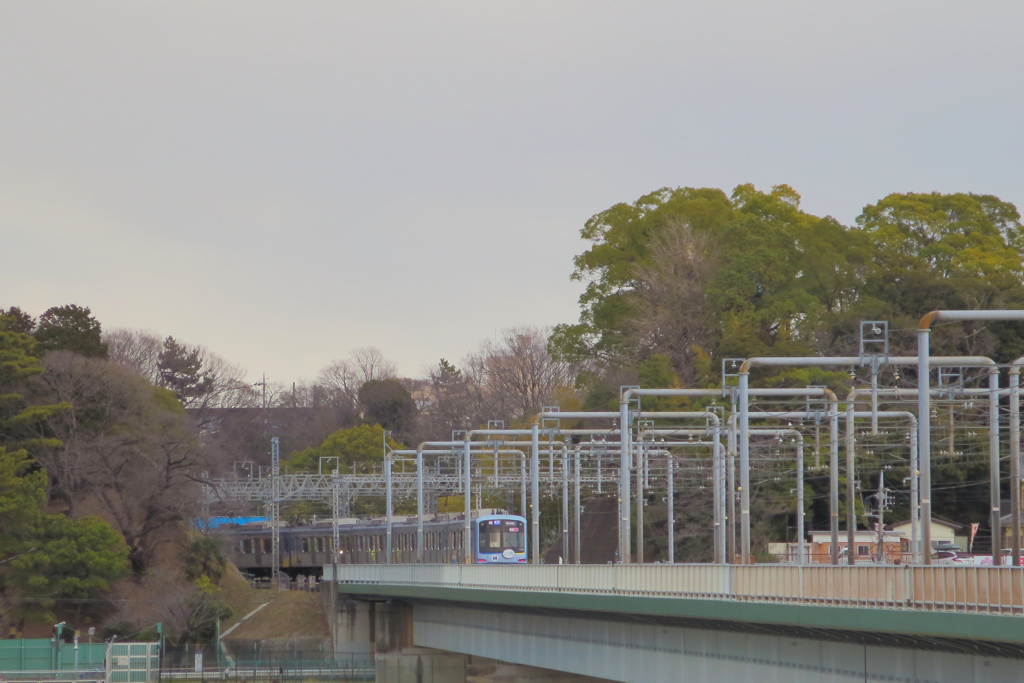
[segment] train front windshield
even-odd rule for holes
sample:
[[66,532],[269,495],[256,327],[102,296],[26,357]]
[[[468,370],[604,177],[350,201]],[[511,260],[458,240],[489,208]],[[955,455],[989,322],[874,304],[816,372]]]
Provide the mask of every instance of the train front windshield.
[[517,553],[525,552],[525,533],[522,522],[515,520],[506,520],[487,520],[480,523],[479,530],[479,545],[478,552],[482,554],[491,553],[502,553],[505,549],[510,549]]

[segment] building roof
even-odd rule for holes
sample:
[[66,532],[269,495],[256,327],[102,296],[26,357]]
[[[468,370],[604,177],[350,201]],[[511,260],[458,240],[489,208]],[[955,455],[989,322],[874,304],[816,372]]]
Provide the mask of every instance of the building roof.
[[[877,542],[878,535],[876,531],[866,530],[859,530],[855,532],[855,542]],[[810,534],[810,541],[816,543],[829,543],[831,540],[831,531],[812,531]],[[896,543],[902,541],[902,536],[892,533],[883,533],[883,542],[888,543]],[[839,533],[839,544],[845,544],[848,539],[848,532],[844,530]]]
[[[955,531],[960,531],[966,529],[967,525],[962,524],[932,515],[931,520],[933,525],[945,526]],[[908,519],[894,522],[886,525],[884,528],[891,531],[896,526],[909,525],[912,521]]]

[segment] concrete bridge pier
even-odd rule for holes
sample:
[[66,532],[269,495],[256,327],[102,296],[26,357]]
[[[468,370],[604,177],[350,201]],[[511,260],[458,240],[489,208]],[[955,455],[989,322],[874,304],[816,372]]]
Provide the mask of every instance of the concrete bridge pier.
[[[532,683],[584,683],[604,680],[595,678],[416,645],[414,608],[411,604],[395,600],[361,599],[343,595],[328,601],[335,651],[339,657],[353,656],[357,659],[374,659],[377,683],[505,683],[515,681],[528,681]],[[420,629],[447,629],[445,625],[421,624]],[[429,640],[430,634],[419,634]]]
[[413,609],[411,605],[393,600],[372,602],[373,613],[376,678],[377,683],[465,683],[468,660],[467,655],[414,646],[413,620]]
[[340,596],[338,600],[329,601],[328,617],[334,643],[334,649],[337,657],[352,656],[359,659],[371,659],[374,653],[375,630],[374,625],[374,605],[373,601],[347,598]]

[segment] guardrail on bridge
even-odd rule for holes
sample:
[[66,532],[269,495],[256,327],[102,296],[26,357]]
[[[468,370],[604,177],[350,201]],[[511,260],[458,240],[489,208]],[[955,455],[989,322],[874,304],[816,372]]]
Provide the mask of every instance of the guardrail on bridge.
[[[974,614],[1024,615],[1024,567],[888,566],[813,566],[611,565],[344,565],[339,567],[339,583],[418,586],[513,591],[548,592],[733,601],[746,602],[935,611]],[[326,565],[324,579],[331,580],[333,566]]]

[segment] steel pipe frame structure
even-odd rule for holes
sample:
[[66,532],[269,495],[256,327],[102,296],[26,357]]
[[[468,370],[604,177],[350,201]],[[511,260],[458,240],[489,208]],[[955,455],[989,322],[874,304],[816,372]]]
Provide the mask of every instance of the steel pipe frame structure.
[[[921,531],[922,524],[920,504],[920,467],[919,463],[920,453],[918,444],[919,432],[916,414],[906,413],[911,418],[910,445],[911,452],[909,461],[911,488],[911,537],[912,561],[919,562],[922,556]],[[877,389],[873,387],[868,390],[861,388],[854,388],[848,397],[848,402],[855,402],[858,396],[870,390],[872,397],[872,408],[871,413],[873,434],[877,431],[877,425],[879,398],[883,403],[900,401],[905,396],[907,400],[917,400],[919,393],[918,389]],[[955,393],[968,397],[975,395],[991,395],[991,391],[987,389],[959,388]],[[1011,395],[1011,415],[1013,390],[1012,388],[1000,391],[999,395]],[[929,391],[936,395],[947,392],[937,388]],[[857,417],[862,417],[862,411],[857,411]],[[1013,429],[1013,423],[1011,418],[1011,433]],[[1011,369],[1011,386],[1013,381]],[[1021,361],[1024,365],[1024,357]]]
[[[916,456],[917,445],[915,435],[918,424],[917,416],[908,411],[879,411],[876,404],[870,411],[855,411],[855,400],[849,398],[846,404],[846,418],[847,522],[848,541],[847,564],[854,565],[856,561],[854,549],[856,528],[854,474],[855,476],[855,419],[867,417],[872,419],[872,427],[877,429],[877,418],[902,418],[909,421],[911,433],[910,453],[911,467],[912,498],[913,500],[913,462]],[[916,533],[914,529],[915,507],[912,500],[911,511],[912,527],[912,545],[916,554]]]
[[[638,435],[642,443],[648,434],[659,436],[686,435],[712,435],[716,440],[712,442],[667,442],[657,443],[657,447],[711,446],[713,450],[713,485],[715,494],[714,549],[714,564],[728,564],[727,550],[728,542],[726,533],[729,515],[725,493],[724,459],[722,453],[720,430],[691,428],[653,427],[643,427]],[[795,436],[797,444],[796,462],[798,486],[797,495],[798,512],[797,517],[798,551],[802,560],[804,553],[804,538],[803,485],[804,479],[803,468],[804,442],[803,435],[798,429],[781,428],[750,429],[751,436]],[[674,506],[672,501],[674,468],[670,468],[668,477],[669,489],[669,508],[667,522],[669,539],[673,539],[674,521]],[[669,564],[674,563],[674,542],[669,542]],[[730,422],[735,421],[731,415]]]
[[[619,563],[630,564],[630,517],[629,504],[631,496],[629,474],[632,463],[632,449],[630,441],[632,421],[632,417],[640,418],[645,417],[639,409],[634,416],[629,409],[629,400],[634,397],[640,398],[644,396],[681,397],[717,397],[725,395],[723,390],[697,389],[643,389],[636,386],[620,389],[620,402],[618,414],[611,415],[619,420],[620,432],[620,473],[618,497],[618,511]],[[713,415],[720,428],[720,420],[716,414],[709,412],[700,413],[689,412],[695,418]]]
[[[665,448],[710,446],[712,450],[713,494],[714,515],[713,530],[713,561],[716,565],[725,563],[724,530],[723,523],[725,519],[723,490],[724,482],[720,424],[714,427],[702,429],[696,428],[642,427],[638,434],[640,443],[653,443],[657,448],[656,453]],[[668,564],[674,564],[674,481],[675,461],[674,454],[666,450],[667,512]],[[695,436],[711,436],[713,440],[709,442],[694,441],[662,442],[647,442],[648,434],[655,437],[680,435]],[[642,509],[638,504],[638,529],[643,521]],[[638,557],[642,558],[641,544],[643,536],[638,536]]]
[[[714,524],[713,531],[713,539],[715,563],[719,563],[719,556],[724,562],[724,537],[719,538],[719,533],[722,528],[721,509],[723,478],[721,448],[721,423],[716,417],[711,426],[703,430],[703,434],[710,435],[713,454],[712,461]],[[643,497],[642,492],[643,474],[646,470],[645,462],[650,453],[644,451],[648,444],[655,445],[659,448],[668,447],[681,447],[705,445],[699,442],[665,442],[659,443],[649,442],[643,438],[645,434],[659,435],[659,429],[645,426],[638,434],[637,493],[636,505],[637,525],[637,546],[636,550],[639,563],[643,565]],[[668,529],[669,533],[670,562],[674,564],[674,520],[671,484],[672,468],[669,468],[670,484]],[[674,430],[676,434],[685,430]],[[697,433],[702,430],[692,430]]]
[[[463,442],[464,452],[465,489],[467,493],[465,500],[464,548],[463,557],[465,563],[470,564],[471,542],[471,502],[468,493],[471,488],[471,439],[476,435],[493,436],[522,436],[529,435],[531,439],[531,514],[530,518],[531,528],[531,562],[539,565],[539,488],[540,420],[547,418],[564,418],[568,419],[594,417],[594,413],[582,413],[540,412],[535,417],[530,429],[480,429],[467,431]],[[564,444],[559,445],[565,449]]]
[[[930,564],[931,518],[930,395],[929,387],[931,362],[930,353],[930,327],[937,322],[975,321],[979,322],[1024,321],[1024,310],[934,310],[924,315],[918,324],[918,354],[917,358],[919,382],[919,433],[918,444],[920,451],[919,460],[921,467],[921,497],[922,517],[930,523],[924,525],[923,543],[925,550],[924,564]],[[990,388],[994,392],[990,402],[990,469],[992,536],[992,556],[993,566],[1001,566],[1001,534],[998,423],[998,369],[990,373]],[[1019,549],[1014,561],[1019,561]],[[1011,467],[1015,466],[1011,457]]]
[[[721,504],[722,500],[722,464],[720,427],[704,429],[686,428],[674,429],[670,427],[656,428],[644,427],[638,435],[641,444],[648,444],[656,446],[654,453],[666,455],[667,509],[668,564],[674,564],[674,480],[675,460],[674,455],[667,448],[711,446],[713,453],[712,465],[714,521],[713,536],[713,564],[724,564],[724,533],[720,539],[720,533],[723,529]],[[657,436],[686,435],[711,436],[713,441],[646,441],[646,435]],[[643,523],[642,505],[637,503],[637,520],[639,529]],[[641,545],[643,538],[638,531],[637,546],[637,554],[643,565]],[[648,450],[647,457],[652,454]]]
[[[385,469],[386,491],[385,495],[386,519],[386,563],[390,564],[392,557],[393,502],[392,498],[391,471],[393,456],[400,455],[415,455],[417,480],[416,485],[417,509],[417,538],[416,543],[417,561],[422,562],[423,558],[423,547],[424,531],[423,527],[424,509],[424,496],[423,455],[454,455],[454,450],[425,449],[424,446],[453,444],[462,445],[462,442],[423,442],[415,449],[395,449],[388,451],[385,455]],[[521,451],[512,451],[521,454],[525,459],[525,454]]]
[[[633,417],[641,418],[655,415],[637,410],[634,416],[629,409],[629,402],[632,397],[654,396],[671,397],[724,397],[727,392],[723,389],[652,389],[630,387],[620,390],[620,407],[618,416],[621,429],[619,501],[619,550],[620,562],[629,563],[630,532],[629,517],[630,484],[628,475],[632,458],[630,443],[630,428]],[[800,393],[790,393],[794,390],[784,389],[756,389],[752,395],[773,396],[807,395],[807,390],[795,390]],[[663,417],[675,417],[666,413]]]
[[[749,411],[749,372],[752,367],[785,367],[864,366],[866,357],[849,356],[845,357],[757,357],[746,359],[739,370],[740,450],[740,465],[741,485],[741,562],[749,563],[750,539],[749,500],[749,444],[743,436],[750,425],[745,418]],[[919,387],[928,389],[928,370],[932,367],[996,367],[991,358],[976,356],[954,356],[930,358],[923,362],[920,355],[921,333],[919,329],[919,357],[886,356],[874,359],[871,364],[873,370],[879,366],[917,366],[919,374],[925,369],[923,379],[919,378]],[[922,466],[921,475],[922,517],[930,521],[930,455],[928,459],[919,457]],[[838,551],[838,510],[829,513],[833,555]],[[834,393],[827,389],[832,407],[829,412],[830,433],[834,422],[838,431],[838,400]],[[996,420],[990,445],[996,459],[996,477],[998,477],[998,420]],[[834,439],[830,445],[830,466],[838,471],[838,442]],[[926,449],[921,440],[927,418],[920,418],[918,446],[923,454]],[[832,476],[830,496],[834,501],[838,497],[837,478]],[[923,545],[930,549],[930,524],[926,524]],[[919,412],[921,402],[927,403],[929,391],[920,391],[919,396]],[[930,564],[930,551],[925,554],[925,564]],[[997,370],[995,376],[995,389],[999,389]],[[831,562],[838,565],[838,556],[834,555]],[[997,395],[993,395],[993,400],[998,411]],[[925,334],[925,349],[927,349],[927,334]],[[998,497],[998,485],[995,489]]]
[[[651,396],[674,397],[717,397],[726,395],[725,388],[720,389],[644,389],[632,387],[620,390],[620,407],[619,412],[621,445],[620,450],[621,459],[619,509],[619,541],[620,562],[629,563],[630,534],[628,505],[630,496],[628,471],[632,454],[629,442],[630,432],[628,428],[632,423],[628,402],[633,397]],[[824,395],[830,390],[817,388],[793,389],[784,388],[776,389],[765,388],[751,389],[746,386],[745,377],[741,368],[740,377],[740,391],[745,397],[754,396],[787,397]],[[745,463],[741,451],[741,476],[745,473],[747,480],[741,487],[741,496],[746,500],[746,505],[741,505],[746,514],[745,538],[743,562],[749,562],[749,446]],[[641,418],[651,414],[646,414],[642,411],[637,411],[635,417]],[[733,486],[730,485],[730,498],[733,494]],[[743,420],[741,415],[741,430],[744,430]],[[743,406],[747,406],[747,401],[742,401]],[[749,422],[745,429],[749,432]],[[748,360],[743,367],[747,367]],[[743,410],[743,414],[749,411]]]
[[[749,536],[749,490],[750,482],[749,447],[749,437],[752,431],[749,427],[749,419],[774,419],[799,420],[808,417],[808,411],[751,412],[747,410],[741,417],[741,428],[740,444],[742,457],[744,444],[746,445],[745,454],[740,463],[741,493],[748,492],[741,499],[741,507],[747,511],[745,521],[747,534],[741,539],[741,564],[749,564],[750,541]],[[838,413],[834,410],[829,410],[830,442],[830,457],[832,464],[830,468],[830,520],[831,538],[830,547],[832,564],[838,564]],[[821,388],[822,394],[832,402],[832,397],[828,397],[829,390]],[[797,493],[802,499],[802,485]],[[798,518],[802,523],[802,506]],[[745,431],[742,427],[744,420],[747,426]],[[802,483],[803,472],[801,467],[800,480]],[[801,438],[800,445],[801,456],[803,443]],[[785,429],[792,429],[791,425]]]
[[[915,561],[921,561],[922,554],[921,535],[922,522],[920,504],[920,467],[919,430],[915,414],[911,434],[912,450],[910,462],[911,496],[911,538],[912,556]],[[912,399],[917,402],[919,395],[919,389],[877,389],[873,387],[869,390],[858,388],[853,389],[848,399],[856,401],[857,396],[869,391],[872,395],[872,433],[877,430],[877,411],[879,398],[884,403]],[[1012,477],[1014,467],[1012,456],[1015,446],[1012,438],[1015,428],[1019,436],[1019,419],[1015,426],[1014,417],[1014,395],[1019,389],[1019,385],[1015,390],[1014,383],[1018,381],[1011,363],[1010,374],[1010,387],[1004,390],[999,390],[995,395],[1000,397],[1005,395],[1010,397],[1011,462],[1011,479],[1015,481],[1019,480],[1019,461],[1017,467],[1017,478]],[[954,392],[965,398],[982,395],[991,397],[993,393],[990,389],[966,388],[961,387]],[[951,392],[946,389],[935,388],[928,391],[935,396]],[[1024,357],[1014,362],[1024,365]],[[1016,494],[1019,509],[1019,485]],[[1019,395],[1016,413],[1019,415]],[[1019,441],[1015,447],[1019,456]],[[1011,486],[1011,500],[1015,489]]]
[[[1021,566],[1021,484],[1020,451],[1020,371],[1024,363],[1024,356],[1012,362],[1009,369],[1010,405],[1009,430],[1010,450],[1011,540],[1012,566]],[[1000,536],[1002,530],[1000,525]]]
[[[629,563],[629,555],[628,546],[631,545],[628,520],[629,494],[629,476],[633,456],[629,442],[630,429],[621,427],[632,424],[628,412],[628,401],[631,396],[721,396],[721,390],[672,389],[642,389],[630,388],[623,395],[627,404],[627,419],[622,421],[621,398],[619,413],[598,411],[588,412],[541,412],[534,419],[538,421],[546,419],[620,419],[620,468],[625,467],[620,472],[619,511],[620,509],[619,562]],[[665,419],[705,419],[711,421],[713,430],[717,432],[722,428],[719,416],[711,411],[641,411],[634,412],[636,418]],[[535,544],[534,551],[535,561],[539,561],[539,517],[539,513],[535,508],[534,533]],[[585,432],[605,434],[616,430],[564,430],[566,434]],[[562,434],[563,430],[554,430]],[[720,443],[720,439],[716,439],[715,443]],[[638,500],[638,505],[642,504],[642,500]],[[535,431],[538,424],[534,424]],[[627,520],[624,524],[623,517]]]
[[[618,506],[620,514],[619,525],[619,562],[626,564],[630,563],[630,488],[629,475],[633,459],[630,429],[628,426],[631,422],[628,409],[628,400],[631,392],[637,392],[633,395],[667,396],[672,394],[646,393],[650,392],[673,391],[688,391],[686,390],[645,390],[627,389],[623,394],[625,401],[620,401],[620,414],[624,427],[620,431],[620,482]],[[711,422],[711,426],[717,431],[721,429],[721,418],[713,411],[637,411],[636,418],[667,419],[703,419]],[[638,501],[641,497],[641,492],[637,491]]]
[[[535,416],[530,430],[500,430],[480,429],[467,432],[464,443],[464,455],[467,484],[467,491],[469,486],[469,469],[470,459],[469,444],[472,437],[478,435],[499,435],[518,436],[531,435],[531,472],[535,473],[539,469],[540,431],[540,422],[545,419],[615,419],[620,417],[620,413],[599,411],[585,412],[556,411],[546,412],[542,411]],[[531,474],[531,497],[533,502],[530,521],[531,527],[531,563],[539,563],[539,481],[537,476]],[[653,419],[692,418],[702,417],[714,420],[720,419],[716,414],[708,412],[678,411],[638,412],[637,417],[648,417]],[[468,564],[471,533],[469,501],[467,496],[465,515],[467,520],[464,528],[465,560]],[[625,490],[627,497],[629,489],[629,467],[627,462],[624,477],[626,481]],[[677,391],[698,391],[705,392],[705,390],[639,390],[644,392]],[[624,560],[621,546],[623,535],[620,524],[620,561]],[[622,457],[623,462],[632,457],[628,449]],[[629,429],[619,429],[620,435],[625,434],[628,439]],[[620,475],[620,512],[622,503],[621,473]],[[552,434],[562,432],[557,427],[550,430]],[[593,432],[604,434],[610,430],[593,430]],[[582,430],[566,430],[566,432],[578,432]],[[625,534],[627,541],[629,535],[627,527]]]
[[[749,422],[751,415],[749,408],[749,398],[752,394],[749,385],[749,370],[752,365],[772,365],[775,359],[754,358],[745,360],[739,371],[739,416],[740,494],[740,509],[741,534],[740,563],[750,564],[750,497]],[[828,415],[830,431],[830,461],[834,471],[838,470],[838,417],[837,413],[838,399],[829,388],[805,388],[803,389],[791,389],[786,393],[779,393],[779,397],[794,396],[823,397],[829,401]],[[838,563],[838,511],[831,511],[832,546],[835,556],[832,563]],[[833,478],[831,496],[834,501],[838,498],[838,480]],[[806,411],[798,414],[806,415]]]

